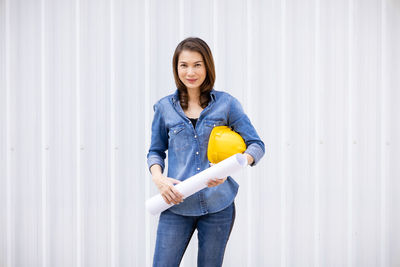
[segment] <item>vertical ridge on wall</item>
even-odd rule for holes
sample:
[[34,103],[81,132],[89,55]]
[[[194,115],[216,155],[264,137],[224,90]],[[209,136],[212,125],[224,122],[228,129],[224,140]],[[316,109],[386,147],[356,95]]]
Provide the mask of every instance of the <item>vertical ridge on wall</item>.
[[387,129],[386,120],[388,116],[386,113],[386,90],[387,86],[385,78],[386,68],[386,59],[385,46],[386,34],[385,30],[387,26],[386,23],[385,16],[387,0],[383,0],[381,4],[380,15],[380,61],[380,89],[382,93],[380,101],[380,137],[379,143],[381,147],[379,151],[380,155],[380,169],[381,185],[380,192],[381,196],[380,215],[381,219],[380,222],[381,226],[380,233],[381,239],[380,250],[379,252],[381,256],[380,259],[380,266],[388,266],[389,264],[387,254],[387,216],[386,212],[387,200],[386,202],[387,194],[387,188],[385,167],[387,162],[385,150],[386,146],[386,139],[387,135],[385,130]]
[[10,129],[11,125],[10,124],[11,110],[10,106],[11,102],[10,95],[11,97],[10,90],[10,0],[5,0],[5,65],[5,79],[6,101],[6,139],[5,143],[6,151],[6,217],[6,253],[7,259],[6,257],[7,266],[14,266],[13,256],[14,258],[13,251],[14,244],[12,240],[14,231],[12,219],[13,219],[12,208],[12,199],[11,192],[12,192],[10,163],[11,155]]
[[379,151],[380,155],[380,171],[381,183],[380,194],[381,198],[380,209],[380,218],[381,216],[380,225],[381,225],[380,232],[381,239],[380,250],[380,266],[388,266],[389,264],[387,254],[388,249],[387,246],[387,233],[388,235],[387,226],[387,208],[386,210],[387,202],[386,200],[387,196],[387,184],[386,180],[387,178],[385,170],[386,162],[387,162],[385,150],[386,146],[386,137],[387,139],[386,131],[387,127],[386,122],[386,118],[389,116],[386,112],[386,105],[387,107],[386,98],[386,90],[387,86],[385,78],[386,68],[386,59],[385,46],[386,34],[385,30],[387,26],[385,20],[385,16],[387,5],[387,0],[383,0],[381,3],[380,24],[380,82],[380,89],[382,93],[380,100],[380,140],[377,140],[381,147]]
[[40,66],[41,70],[41,136],[40,148],[41,164],[41,186],[42,222],[41,228],[42,234],[42,251],[43,267],[48,267],[48,236],[48,220],[47,215],[48,217],[47,205],[48,201],[47,194],[47,171],[46,171],[48,155],[48,142],[47,127],[48,121],[46,117],[48,113],[46,108],[48,103],[47,99],[46,84],[46,62],[45,33],[46,35],[45,26],[46,21],[45,18],[45,0],[40,0],[41,12],[41,32],[40,34],[41,46],[40,50],[41,58]]
[[110,98],[110,149],[111,153],[110,158],[110,202],[110,212],[111,220],[110,225],[111,243],[110,247],[111,261],[111,267],[120,266],[116,253],[119,247],[118,237],[116,234],[117,217],[116,212],[116,183],[115,168],[115,164],[117,149],[115,137],[115,89],[116,91],[115,84],[115,48],[114,43],[115,39],[114,32],[114,0],[109,0],[110,32],[110,59],[110,88],[109,90]]
[[314,76],[313,85],[310,103],[312,107],[313,114],[311,115],[311,121],[310,125],[314,125],[314,130],[309,141],[311,145],[310,168],[311,175],[313,176],[314,185],[313,189],[314,193],[314,259],[313,263],[315,267],[320,266],[320,208],[320,178],[319,180],[320,173],[319,168],[320,164],[319,160],[320,156],[320,150],[317,141],[321,135],[319,131],[320,127],[320,123],[319,112],[321,108],[319,104],[321,83],[320,80],[320,51],[319,47],[320,43],[320,0],[315,0],[314,37],[314,57],[313,68]]
[[286,36],[286,0],[281,0],[281,22],[281,37],[280,41],[281,47],[280,55],[281,59],[280,74],[279,81],[280,87],[278,96],[279,110],[280,115],[279,124],[278,136],[280,136],[279,151],[279,166],[280,170],[279,175],[281,179],[281,188],[280,186],[281,196],[280,200],[281,202],[281,220],[282,224],[281,233],[281,254],[280,256],[281,266],[287,266],[288,249],[287,234],[287,205],[288,207],[287,198],[287,193],[286,189],[287,187],[286,166],[285,147],[287,141],[286,138],[286,126],[285,124],[287,120],[286,115],[285,108],[285,104],[286,95],[285,97],[286,87],[286,79],[285,75],[286,71],[286,53],[287,49]]
[[376,173],[377,179],[377,200],[380,202],[377,206],[377,217],[381,215],[377,222],[377,229],[376,229],[379,245],[377,248],[377,265],[386,266],[385,261],[385,256],[382,250],[384,246],[385,237],[384,232],[385,227],[384,214],[384,208],[383,204],[386,193],[384,183],[385,178],[382,174],[383,162],[383,158],[382,147],[384,146],[383,137],[383,120],[382,116],[383,112],[383,106],[382,106],[384,94],[384,89],[382,86],[382,51],[383,33],[382,29],[383,17],[383,8],[385,0],[377,1],[377,49],[377,86],[375,92],[377,125],[376,130],[376,137],[375,141],[377,145],[376,158],[377,169]]
[[348,191],[348,202],[347,206],[348,210],[348,220],[347,227],[348,225],[347,242],[347,266],[353,266],[354,259],[353,226],[353,173],[352,166],[353,168],[352,151],[352,147],[353,143],[352,139],[353,131],[352,127],[353,123],[352,118],[353,118],[351,106],[353,97],[352,98],[353,80],[353,64],[352,57],[353,51],[354,25],[353,20],[354,4],[354,0],[349,0],[348,22],[349,23],[348,32],[348,84],[347,107],[348,114],[347,121],[347,162],[347,168],[346,177],[348,181],[347,187]]
[[6,76],[6,26],[5,1],[0,1],[0,96],[1,94],[0,101],[0,266],[4,266],[7,265],[7,217],[7,204],[7,153],[8,149],[7,140],[7,99]]
[[82,202],[81,179],[81,153],[82,149],[81,136],[81,96],[80,98],[81,85],[80,81],[81,77],[80,72],[81,74],[80,53],[81,55],[80,42],[80,37],[81,33],[80,29],[81,25],[80,20],[80,0],[76,0],[75,3],[75,32],[76,36],[75,47],[76,52],[75,52],[76,74],[75,72],[76,80],[75,88],[76,106],[76,141],[77,139],[75,150],[76,148],[76,216],[76,256],[77,254],[76,263],[76,267],[82,267],[82,262],[84,259],[84,255],[82,255],[82,238],[83,234],[82,219]]
[[[384,142],[382,142],[383,135],[382,134],[382,108],[383,110],[382,102],[383,98],[382,91],[384,91],[382,87],[382,20],[383,4],[385,0],[377,1],[377,46],[377,86],[375,91],[376,109],[377,115],[376,132],[376,136],[375,141],[377,145],[376,157],[377,171],[376,170],[377,182],[377,200],[379,203],[377,206],[377,216],[383,214],[384,207],[381,205],[384,201],[385,192],[384,191],[384,181],[385,177],[381,175],[382,173],[382,157],[383,159],[382,149],[381,149]],[[384,262],[384,255],[382,252],[382,248],[384,243],[385,237],[383,234],[385,226],[384,218],[383,216],[377,220],[377,227],[376,231],[377,233],[379,245],[377,247],[377,264],[380,264]]]

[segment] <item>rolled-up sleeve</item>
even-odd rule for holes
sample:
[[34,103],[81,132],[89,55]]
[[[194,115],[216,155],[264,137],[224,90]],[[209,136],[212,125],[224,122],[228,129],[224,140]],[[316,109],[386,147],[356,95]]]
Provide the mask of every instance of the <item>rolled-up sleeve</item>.
[[164,121],[162,114],[162,108],[160,103],[156,103],[153,107],[154,113],[154,117],[152,122],[151,143],[147,157],[147,161],[149,172],[152,165],[157,164],[161,166],[163,173],[165,165],[164,161],[166,157],[166,153],[165,152],[168,148],[168,136]]
[[236,98],[232,96],[229,106],[228,119],[228,125],[236,132],[241,135],[244,140],[247,147],[245,152],[253,157],[254,161],[250,166],[255,166],[265,154],[265,147],[264,143],[260,138],[250,120],[246,114],[245,114],[241,104]]

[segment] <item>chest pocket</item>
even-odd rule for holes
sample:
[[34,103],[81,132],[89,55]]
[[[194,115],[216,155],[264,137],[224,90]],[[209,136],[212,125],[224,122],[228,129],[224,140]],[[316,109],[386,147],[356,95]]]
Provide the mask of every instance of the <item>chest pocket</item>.
[[170,128],[168,133],[169,139],[169,149],[176,151],[182,151],[186,150],[189,146],[190,144],[190,140],[188,139],[188,135],[187,131],[188,131],[183,123],[174,126]]
[[219,126],[226,125],[226,123],[222,120],[218,120],[208,119],[204,121],[204,128],[202,136],[203,138],[203,142],[207,145],[208,145],[209,137],[211,132],[214,127]]

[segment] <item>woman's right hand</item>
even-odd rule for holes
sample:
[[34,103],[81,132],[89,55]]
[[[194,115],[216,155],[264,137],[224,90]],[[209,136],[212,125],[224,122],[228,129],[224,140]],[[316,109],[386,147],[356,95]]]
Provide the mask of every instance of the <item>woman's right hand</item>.
[[184,197],[174,186],[174,184],[177,184],[181,182],[179,180],[167,177],[161,174],[153,176],[153,180],[159,190],[161,195],[166,203],[169,204],[178,204],[182,202],[183,202],[183,197]]

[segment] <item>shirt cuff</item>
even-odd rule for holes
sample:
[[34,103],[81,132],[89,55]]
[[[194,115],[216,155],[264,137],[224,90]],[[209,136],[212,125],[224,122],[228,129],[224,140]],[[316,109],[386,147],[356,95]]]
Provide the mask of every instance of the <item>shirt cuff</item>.
[[258,144],[254,143],[250,145],[249,145],[244,153],[246,153],[250,155],[254,158],[254,162],[249,166],[255,166],[263,156],[264,155],[264,151]]
[[147,160],[148,168],[150,172],[151,173],[150,169],[152,165],[157,164],[161,166],[161,171],[163,174],[165,165],[164,162],[165,161],[161,158],[157,156],[150,156]]

